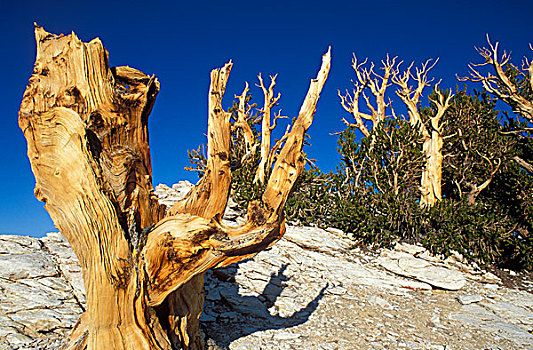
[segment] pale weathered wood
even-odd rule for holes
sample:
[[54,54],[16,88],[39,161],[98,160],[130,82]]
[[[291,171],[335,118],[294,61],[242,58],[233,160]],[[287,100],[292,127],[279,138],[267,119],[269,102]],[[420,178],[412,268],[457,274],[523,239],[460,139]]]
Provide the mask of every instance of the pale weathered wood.
[[276,82],[275,82],[277,75],[271,76],[271,82],[267,90],[264,84],[263,79],[261,74],[258,75],[259,84],[258,86],[262,89],[264,96],[264,104],[261,110],[262,116],[261,139],[260,152],[261,156],[259,165],[255,174],[254,183],[264,184],[267,173],[270,167],[268,161],[271,149],[271,134],[276,125],[276,121],[281,115],[276,116],[272,125],[271,122],[272,109],[280,99],[281,95],[274,96],[274,89]]
[[442,153],[443,141],[441,120],[447,110],[450,106],[450,102],[453,95],[444,96],[442,92],[438,89],[438,84],[436,84],[435,91],[437,98],[431,101],[436,105],[436,114],[430,117],[430,127],[428,131],[429,135],[425,135],[423,148],[426,156],[426,167],[422,174],[421,186],[424,192],[422,193],[421,204],[427,206],[432,206],[442,199],[442,169],[443,157]]
[[163,213],[152,192],[150,156],[148,146],[147,119],[159,87],[156,79],[128,67],[108,68],[107,53],[98,38],[85,45],[74,34],[67,36],[49,34],[36,26],[37,56],[34,71],[24,95],[19,114],[19,124],[28,142],[28,155],[36,180],[35,196],[46,203],[46,208],[60,231],[68,238],[82,265],[87,296],[88,308],[78,327],[79,344],[74,346],[91,349],[171,349],[170,345],[154,313],[146,312],[147,303],[142,291],[138,290],[139,276],[132,263],[137,258],[134,254],[142,228],[149,226],[161,218]]
[[317,78],[312,81],[298,117],[274,167],[271,178],[277,181],[269,181],[260,203],[252,202],[248,209],[247,222],[240,226],[225,226],[220,220],[220,215],[210,219],[188,214],[176,214],[161,221],[148,233],[147,242],[141,254],[144,258],[139,268],[146,271],[149,283],[148,289],[150,298],[149,305],[157,305],[163,302],[166,296],[187,282],[193,276],[213,267],[222,266],[239,261],[266,248],[277,241],[284,233],[282,210],[294,183],[303,170],[305,162],[302,152],[304,136],[312,122],[319,96],[328,74],[330,66],[330,51],[324,56],[322,66]]
[[[231,139],[230,114],[222,109],[222,102],[232,65],[231,61],[220,69],[216,69],[211,72],[211,77],[208,101],[208,150],[207,167],[204,175],[184,199],[173,206],[169,211],[168,215],[175,215],[179,213],[187,213],[205,218],[210,218],[224,213],[230,190],[231,179],[230,162],[230,145]],[[199,334],[199,318],[203,309],[204,283],[204,271],[199,271],[191,280],[180,289],[169,295],[162,308],[168,314],[169,332],[173,341],[185,349],[202,349],[202,344]]]
[[240,96],[235,96],[238,100],[237,120],[233,123],[233,129],[241,128],[243,134],[245,142],[245,153],[240,160],[242,165],[246,165],[249,160],[253,159],[253,155],[255,154],[256,150],[259,146],[259,142],[256,141],[252,130],[247,120],[250,116],[252,107],[247,104],[246,100],[248,96],[249,86],[247,82],[246,82],[244,90]]
[[[408,110],[409,121],[413,126],[418,128],[424,139],[422,149],[426,159],[425,166],[422,172],[421,181],[421,192],[420,205],[423,207],[430,207],[434,205],[442,199],[441,189],[442,173],[442,149],[443,139],[441,133],[441,129],[440,120],[449,106],[450,95],[444,102],[444,97],[438,90],[438,85],[434,88],[440,98],[434,102],[438,108],[436,115],[430,118],[430,126],[428,127],[423,121],[419,109],[420,98],[425,88],[429,86],[433,79],[428,79],[428,72],[438,63],[438,58],[432,65],[429,59],[423,64],[421,68],[416,67],[414,75],[411,71],[413,64],[411,64],[403,74],[394,76],[392,80],[400,89],[395,92],[406,105]],[[416,88],[413,90],[409,83],[411,77],[417,84]]]
[[[411,73],[412,64],[402,75],[393,77],[393,82],[401,88],[396,92],[408,108],[409,121],[413,126],[418,127],[423,138],[423,143],[422,150],[426,158],[425,166],[422,172],[421,181],[421,190],[420,205],[423,207],[430,207],[435,205],[438,201],[442,200],[442,167],[443,157],[442,153],[443,141],[441,130],[441,119],[450,105],[450,100],[454,96],[450,94],[445,98],[438,88],[439,82],[435,86],[435,92],[437,95],[437,99],[431,100],[437,108],[435,115],[431,116],[429,125],[425,124],[422,119],[419,109],[419,101],[425,87],[430,86],[433,79],[428,79],[427,74],[434,67],[438,60],[432,64],[430,59],[423,64],[421,68],[416,68],[415,74]],[[411,77],[417,82],[417,87],[413,92],[409,82]]]
[[[386,110],[390,107],[390,101],[386,104],[385,99],[386,89],[391,85],[389,80],[399,74],[399,66],[401,63],[396,64],[397,57],[390,59],[388,55],[386,60],[382,62],[382,75],[378,74],[374,72],[375,65],[372,61],[369,68],[365,68],[368,58],[359,64],[355,53],[352,60],[352,67],[356,75],[357,79],[354,83],[353,96],[346,92],[345,96],[338,91],[342,106],[346,111],[352,115],[356,123],[354,124],[343,118],[343,122],[348,126],[353,126],[359,129],[365,137],[370,136],[369,128],[365,125],[365,121],[371,121],[373,127],[377,127],[387,117]],[[361,112],[359,108],[359,99],[362,94],[367,104],[366,105],[372,114]],[[371,103],[369,97],[363,93],[366,88],[370,89],[371,93],[374,97],[376,106]]]
[[319,97],[329,73],[331,61],[331,47],[322,59],[322,64],[316,79],[311,80],[310,86],[304,101],[301,106],[298,117],[293,126],[275,164],[263,196],[263,201],[268,211],[280,215],[289,194],[286,189],[294,186],[296,180],[303,170],[305,165],[304,155],[301,151],[304,140],[304,135],[312,123]]
[[[485,59],[484,63],[469,65],[471,75],[468,77],[459,78],[460,81],[464,81],[481,82],[485,90],[492,94],[510,106],[515,113],[533,123],[533,102],[521,95],[520,88],[506,75],[507,65],[513,65],[510,62],[510,54],[504,51],[500,58],[498,51],[499,42],[492,44],[487,33],[487,41],[489,48],[484,47],[478,49],[479,54]],[[521,70],[526,73],[525,78],[529,75],[528,80],[531,89],[533,89],[533,60],[524,59]],[[487,65],[492,65],[495,75],[489,73],[485,75],[480,72],[478,67],[486,66]],[[529,46],[533,51],[533,44]],[[516,66],[516,71],[521,71]]]
[[249,257],[276,242],[284,233],[283,206],[304,164],[302,150],[304,135],[312,121],[320,92],[329,72],[330,54],[326,54],[317,80],[313,80],[299,115],[278,157],[261,203],[251,203],[248,210],[248,222],[238,227],[227,227],[219,221],[227,203],[231,180],[229,161],[231,137],[230,114],[222,109],[221,103],[232,64],[212,71],[209,99],[207,171],[204,176],[183,201],[168,210],[158,204],[151,185],[151,165],[148,138],[148,118],[160,86],[156,78],[129,67],[109,68],[107,53],[98,39],[83,44],[75,35],[53,35],[36,26],[37,54],[34,71],[24,95],[19,114],[19,124],[28,142],[28,155],[36,180],[35,195],[42,201],[57,226],[70,242],[81,263],[87,295],[87,310],[80,318],[65,349],[201,349],[202,343],[198,333],[198,321],[203,305],[203,274],[209,268],[227,265]]
[[208,156],[205,174],[184,199],[174,205],[169,212],[170,216],[182,212],[209,218],[224,212],[227,202],[231,180],[230,163],[230,149],[231,135],[230,118],[231,114],[222,109],[222,100],[232,66],[231,62],[220,69],[216,69],[211,72],[211,79],[208,102],[208,143],[207,150]]
[[512,158],[515,162],[525,169],[531,174],[533,174],[533,165],[529,163],[521,157],[516,156]]

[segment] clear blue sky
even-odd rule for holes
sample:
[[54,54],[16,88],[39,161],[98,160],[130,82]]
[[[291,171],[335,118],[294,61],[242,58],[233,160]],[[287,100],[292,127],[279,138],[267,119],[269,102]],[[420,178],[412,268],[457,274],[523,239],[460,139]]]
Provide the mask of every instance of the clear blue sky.
[[[440,57],[440,62],[432,72],[435,77],[443,79],[442,87],[455,87],[455,73],[466,74],[468,61],[480,61],[473,47],[485,44],[485,32],[512,52],[515,62],[525,55],[532,56],[527,44],[533,41],[533,0],[483,1],[354,1],[252,1],[123,1],[14,1],[2,0],[0,4],[1,50],[0,63],[2,68],[0,148],[2,165],[0,176],[0,233],[30,234],[38,236],[55,229],[47,213],[33,195],[34,180],[26,154],[26,142],[17,124],[17,113],[23,92],[31,73],[35,56],[33,21],[53,33],[69,33],[73,30],[84,42],[99,36],[109,52],[111,65],[128,65],[157,76],[161,83],[161,90],[152,114],[150,129],[154,182],[170,184],[182,179],[196,180],[196,176],[183,170],[187,163],[186,150],[204,142],[209,71],[232,59],[234,64],[224,103],[229,107],[234,94],[240,94],[246,80],[253,86],[260,71],[265,75],[279,73],[277,89],[283,94],[280,102],[284,114],[295,116],[311,79],[316,74],[322,54],[331,44],[333,57],[330,75],[319,104],[314,124],[310,130],[312,146],[306,150],[324,171],[333,170],[338,162],[335,137],[328,134],[342,129],[340,118],[345,115],[339,104],[336,90],[349,88],[353,73],[350,66],[352,52],[379,62],[387,53],[400,56],[402,60],[419,62],[429,58]],[[251,94],[261,98],[260,90],[254,87]]]

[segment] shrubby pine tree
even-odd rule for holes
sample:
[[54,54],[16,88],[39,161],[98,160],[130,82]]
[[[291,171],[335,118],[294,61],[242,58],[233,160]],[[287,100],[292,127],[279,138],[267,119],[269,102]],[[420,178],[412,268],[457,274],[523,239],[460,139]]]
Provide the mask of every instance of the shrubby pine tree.
[[425,162],[421,147],[424,141],[418,129],[404,120],[389,118],[372,129],[369,135],[358,142],[355,133],[355,127],[350,127],[341,133],[338,142],[338,150],[341,157],[341,164],[335,179],[337,190],[335,213],[332,217],[332,224],[352,233],[358,241],[368,244],[374,243],[385,245],[399,238],[413,240],[418,232],[412,223],[420,209],[419,201],[420,195],[420,180]]
[[[480,53],[495,70],[497,76],[484,77],[473,68],[472,81],[482,81],[486,91],[469,94],[465,91],[456,91],[455,96],[437,89],[429,96],[430,106],[422,107],[419,99],[423,89],[431,81],[427,79],[428,62],[411,75],[410,68],[402,75],[395,59],[382,61],[383,72],[379,75],[373,72],[375,65],[365,68],[354,59],[353,67],[357,76],[353,94],[340,95],[342,107],[353,115],[355,123],[345,122],[349,127],[338,138],[341,167],[335,176],[335,204],[331,221],[337,226],[353,233],[358,242],[377,245],[385,245],[398,240],[421,241],[434,252],[447,254],[452,250],[459,251],[469,258],[484,264],[493,263],[507,266],[533,268],[532,211],[533,202],[531,117],[533,64],[525,60],[521,70],[509,63],[507,54],[498,62],[497,47],[489,43],[492,49],[481,49]],[[408,109],[409,133],[403,125],[407,122],[397,117],[391,99],[385,104],[385,89],[393,84],[397,86],[395,92]],[[490,94],[505,102],[518,114],[513,118],[496,110],[496,101]],[[365,98],[368,113],[362,112],[357,101],[361,95]],[[376,105],[363,93],[367,88],[376,100]],[[412,89],[408,82],[410,76],[419,85]],[[354,130],[359,130],[364,137],[359,141]],[[424,179],[428,174],[431,180]]]
[[530,243],[520,237],[520,230],[529,230],[526,217],[512,207],[522,202],[514,179],[518,176],[526,188],[532,188],[526,178],[521,177],[519,167],[513,159],[516,154],[516,143],[506,132],[502,114],[495,107],[497,102],[485,92],[469,94],[463,90],[456,93],[445,116],[443,178],[443,201],[426,213],[424,243],[435,252],[446,253],[453,249],[484,264],[495,262],[502,264],[517,264],[527,267],[528,263],[521,251]]

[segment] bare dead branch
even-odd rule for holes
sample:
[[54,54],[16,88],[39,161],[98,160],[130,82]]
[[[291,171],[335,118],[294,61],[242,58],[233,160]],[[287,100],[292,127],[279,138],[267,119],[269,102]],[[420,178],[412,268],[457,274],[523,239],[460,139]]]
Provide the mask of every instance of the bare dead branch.
[[531,164],[522,158],[518,156],[516,156],[512,158],[515,162],[525,169],[531,174],[533,174],[533,164]]
[[[416,66],[414,75],[411,71],[414,62],[400,75],[399,73],[392,76],[392,81],[401,88],[395,92],[400,97],[408,109],[409,121],[412,125],[422,124],[422,122],[418,108],[421,96],[425,87],[429,86],[434,79],[428,79],[428,72],[437,64],[438,60],[437,58],[431,65],[432,59],[428,59],[420,68]],[[418,84],[414,90],[409,84],[409,80],[412,78]],[[423,126],[420,126],[423,133],[424,133]]]
[[204,175],[189,192],[185,198],[177,203],[169,210],[168,215],[174,215],[178,213],[188,213],[208,218],[224,212],[231,182],[230,161],[230,154],[231,130],[229,121],[231,114],[223,110],[222,102],[232,65],[231,61],[221,68],[212,70],[208,104],[208,123],[207,168]]
[[500,158],[497,159],[498,163],[495,168],[493,164],[486,156],[481,155],[490,165],[492,170],[489,178],[480,185],[477,185],[467,181],[466,185],[471,189],[467,196],[467,200],[469,204],[474,204],[477,197],[483,190],[489,186],[492,181],[494,176],[499,169],[502,163]]
[[250,204],[246,223],[237,227],[228,227],[221,223],[219,215],[212,219],[186,214],[180,214],[164,219],[151,229],[142,253],[146,257],[139,265],[139,270],[145,271],[150,305],[160,305],[168,295],[182,286],[194,277],[210,268],[224,266],[252,256],[271,245],[281,238],[285,231],[284,221],[282,213],[284,204],[298,177],[304,169],[304,160],[302,152],[304,136],[312,121],[320,93],[329,72],[331,56],[329,51],[324,55],[321,68],[316,79],[313,79],[299,114],[276,161],[273,171],[262,198],[263,206],[256,202]]
[[286,116],[282,116],[281,114],[281,110],[279,110],[277,114],[275,112],[274,115],[274,119],[270,128],[271,132],[272,131],[276,128],[277,124],[277,120],[280,119],[288,119],[288,117]]
[[[374,71],[375,65],[372,61],[369,67],[364,67],[369,59],[365,59],[362,63],[359,63],[354,53],[352,61],[352,67],[355,72],[357,80],[354,83],[353,97],[347,91],[345,96],[338,91],[339,98],[341,99],[341,104],[346,111],[352,115],[355,120],[355,124],[348,124],[356,127],[367,137],[370,133],[369,129],[365,126],[363,120],[371,120],[374,128],[376,126],[387,117],[386,110],[390,105],[390,101],[386,104],[385,99],[386,88],[391,85],[390,80],[392,76],[398,74],[398,67],[402,63],[396,64],[397,57],[391,58],[387,55],[387,59],[381,61],[383,73],[382,76]],[[362,95],[371,114],[361,112],[359,106],[359,97]],[[363,91],[368,88],[375,100],[376,105],[375,107],[369,98]]]
[[[261,111],[262,115],[261,144],[260,149],[261,156],[260,163],[255,174],[254,183],[264,183],[267,172],[267,165],[271,144],[271,133],[273,129],[271,126],[271,110],[277,103],[281,96],[279,93],[275,98],[274,95],[274,90],[276,75],[270,76],[271,82],[268,89],[265,86],[261,74],[258,75],[259,83],[257,86],[262,89],[264,96],[264,104]],[[279,119],[279,116],[274,120]],[[275,127],[275,120],[274,125]]]
[[453,97],[453,94],[449,93],[445,98],[444,94],[439,89],[440,80],[434,87],[437,97],[436,99],[430,99],[430,101],[434,103],[437,107],[437,111],[435,115],[430,118],[432,128],[439,133],[441,132],[441,126],[440,121],[442,117],[446,111],[450,106],[450,102]]
[[249,86],[246,81],[244,90],[240,96],[234,96],[239,100],[237,115],[238,117],[234,124],[234,128],[241,128],[245,139],[246,150],[248,154],[254,146],[255,142],[254,138],[253,133],[250,126],[247,121],[251,111],[251,107],[246,105],[246,99],[249,90]]
[[304,170],[305,162],[303,155],[297,150],[301,150],[304,142],[305,134],[312,122],[320,94],[329,73],[331,61],[331,48],[329,48],[327,53],[323,55],[321,67],[316,79],[312,79],[309,89],[300,109],[298,117],[294,123],[280,154],[274,165],[270,179],[263,195],[263,201],[269,210],[277,212],[281,209],[290,193],[286,191],[287,183],[293,185],[300,173]]
[[[533,122],[533,102],[526,99],[521,95],[519,89],[509,78],[505,72],[505,66],[510,62],[510,55],[504,51],[500,58],[498,52],[499,41],[493,45],[487,33],[487,41],[489,48],[483,47],[477,49],[478,53],[485,59],[485,62],[478,64],[470,64],[470,77],[458,77],[460,81],[464,81],[481,82],[485,90],[498,98],[510,106],[515,113]],[[533,60],[530,64],[526,58],[522,67],[523,70],[528,72],[530,76],[530,84],[533,89]],[[490,72],[485,75],[481,74],[477,67],[487,66],[485,65],[491,65],[496,75],[492,75]]]
[[285,141],[287,138],[289,134],[290,129],[290,125],[288,125],[284,134],[282,138],[275,143],[270,152],[267,163],[267,168],[270,169],[273,163],[277,151]]

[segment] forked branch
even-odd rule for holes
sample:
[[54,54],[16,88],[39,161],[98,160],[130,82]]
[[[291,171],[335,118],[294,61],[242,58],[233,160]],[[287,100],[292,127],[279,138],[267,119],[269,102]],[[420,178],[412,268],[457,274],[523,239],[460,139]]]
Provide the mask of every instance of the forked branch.
[[320,94],[329,72],[331,59],[330,50],[324,56],[317,78],[312,80],[308,92],[295,122],[277,159],[262,198],[262,203],[252,202],[248,209],[248,219],[243,225],[236,227],[227,227],[220,222],[220,214],[211,219],[185,214],[179,214],[166,218],[148,232],[147,242],[141,254],[145,257],[140,263],[139,269],[145,271],[150,305],[158,305],[172,292],[180,287],[194,276],[216,266],[224,266],[241,260],[251,256],[274,243],[281,238],[285,231],[282,211],[285,203],[298,177],[304,169],[305,162],[302,150],[305,134],[312,122]]
[[439,87],[440,81],[434,86],[436,95],[437,93],[437,98],[433,99],[430,98],[430,101],[434,103],[437,109],[435,115],[430,117],[431,126],[433,130],[437,131],[440,135],[441,131],[441,124],[440,122],[443,116],[446,111],[450,106],[450,102],[454,95],[450,93],[443,94]]
[[[489,47],[476,48],[479,54],[484,58],[485,62],[477,64],[469,64],[470,72],[470,77],[463,77],[458,79],[461,81],[481,82],[486,91],[494,95],[507,104],[512,108],[514,112],[533,123],[533,101],[529,101],[521,95],[519,87],[510,79],[506,73],[506,65],[510,64],[510,55],[505,50],[500,58],[498,51],[499,42],[492,44],[487,33],[487,42]],[[523,71],[528,73],[530,86],[533,90],[533,62],[525,58],[521,67]],[[495,74],[489,72],[485,75],[480,72],[478,67],[482,67],[488,65],[492,66]],[[529,47],[533,49],[531,43]]]
[[258,183],[262,184],[265,183],[265,178],[269,168],[268,165],[271,143],[271,134],[276,125],[279,118],[281,118],[281,114],[274,115],[274,121],[271,122],[272,107],[276,106],[281,96],[279,92],[277,96],[274,96],[274,92],[275,82],[277,75],[270,76],[271,81],[269,87],[266,89],[261,73],[257,76],[260,84],[256,85],[262,89],[264,97],[264,104],[261,110],[262,116],[261,139],[261,147],[260,152],[261,156],[260,163],[255,174],[254,183]]
[[[390,82],[391,78],[398,74],[398,69],[401,62],[396,64],[397,57],[390,58],[387,54],[387,59],[381,61],[383,73],[382,76],[374,71],[375,66],[372,61],[369,67],[365,67],[368,60],[366,58],[363,62],[359,63],[354,53],[352,61],[352,67],[356,75],[356,81],[352,81],[354,86],[352,96],[347,90],[344,96],[338,90],[338,95],[341,101],[341,105],[347,112],[351,114],[355,121],[355,123],[348,122],[344,117],[342,120],[348,126],[352,126],[357,128],[362,132],[365,137],[370,135],[369,129],[366,125],[365,121],[371,121],[374,128],[387,117],[386,110],[390,105],[390,100],[387,104],[385,100],[385,94],[387,89],[391,84]],[[366,106],[371,113],[365,113],[360,110],[359,104],[359,100],[362,95],[365,100]],[[368,88],[375,100],[375,107],[363,90]]]
[[486,157],[482,156],[489,164],[491,168],[491,173],[488,179],[482,183],[483,184],[478,185],[474,183],[468,182],[465,184],[471,189],[467,196],[467,200],[469,204],[474,204],[476,199],[481,192],[482,191],[489,186],[492,181],[494,176],[498,171],[502,163],[500,158],[497,159],[497,163],[495,167],[492,162]]
[[[398,74],[392,77],[393,82],[400,88],[395,92],[402,100],[408,109],[409,121],[413,126],[419,124],[422,129],[422,121],[419,109],[420,98],[422,95],[424,88],[430,85],[433,80],[428,78],[429,71],[437,64],[438,60],[437,58],[431,65],[432,59],[428,59],[420,68],[416,66],[414,75],[411,70],[412,70],[414,63],[412,63],[402,75]],[[408,83],[411,78],[416,82],[416,87],[414,88]]]
[[234,128],[240,128],[243,133],[245,141],[246,152],[245,157],[254,152],[257,147],[257,145],[254,139],[253,131],[247,121],[250,116],[251,111],[252,107],[247,104],[246,101],[248,94],[249,90],[249,86],[246,81],[244,90],[240,96],[235,96],[238,100],[237,119],[233,125]]

